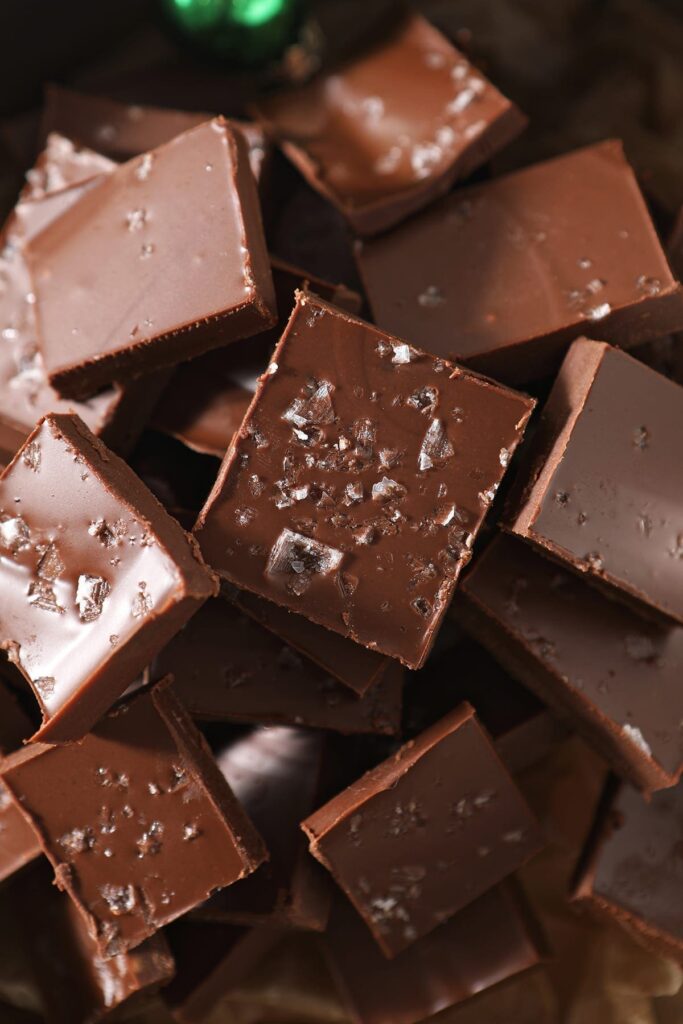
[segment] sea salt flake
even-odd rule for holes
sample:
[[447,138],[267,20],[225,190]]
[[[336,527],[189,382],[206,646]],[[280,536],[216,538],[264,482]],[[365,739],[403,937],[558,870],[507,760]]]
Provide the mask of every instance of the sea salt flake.
[[425,471],[443,463],[452,457],[455,453],[452,445],[448,438],[443,422],[438,419],[432,419],[423,439],[418,457],[418,467],[419,471]]

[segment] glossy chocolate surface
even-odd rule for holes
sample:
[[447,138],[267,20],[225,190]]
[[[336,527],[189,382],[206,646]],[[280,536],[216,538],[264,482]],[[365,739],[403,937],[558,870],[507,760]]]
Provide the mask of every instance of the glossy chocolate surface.
[[273,279],[279,320],[275,327],[258,335],[217,350],[181,366],[177,369],[154,414],[154,425],[158,430],[171,434],[194,450],[222,458],[246,413],[256,388],[258,378],[266,369],[273,349],[286,325],[293,304],[296,289],[306,287],[332,303],[352,313],[360,311],[360,297],[345,287],[318,279],[273,257],[272,262]]
[[683,294],[670,269],[635,178],[619,142],[602,142],[455,194],[382,238],[364,244],[359,252],[360,268],[374,319],[383,329],[401,333],[415,344],[436,355],[459,360],[507,382],[529,381],[555,371],[570,340],[585,333],[629,347],[683,327]]
[[43,847],[54,868],[57,885],[66,891],[79,909],[102,955],[111,957],[135,947],[163,926],[206,899],[213,890],[228,885],[254,870],[265,857],[264,845],[238,804],[191,720],[165,682],[136,696],[107,715],[80,744],[52,747],[37,744],[0,769],[4,782],[42,838]]
[[295,309],[202,513],[194,531],[207,560],[223,578],[414,668],[423,663],[480,526],[533,408],[533,401],[432,358],[305,293],[298,293]]
[[216,599],[207,602],[159,655],[153,666],[155,677],[173,673],[175,691],[194,718],[206,721],[237,721],[276,725],[297,725],[329,729],[344,733],[397,733],[400,725],[403,669],[394,662],[363,697],[359,697],[323,670],[224,600]]
[[327,924],[330,902],[330,882],[308,852],[306,840],[298,824],[320,803],[323,769],[324,736],[301,729],[281,726],[256,729],[228,743],[216,753],[217,764],[242,807],[263,838],[269,851],[269,860],[248,877],[221,891],[199,910],[202,917],[246,924],[303,928],[322,932]]
[[510,529],[592,580],[609,587],[615,598],[631,599],[643,607],[683,624],[683,522],[679,511],[683,503],[683,480],[675,438],[683,433],[683,389],[622,352],[602,343],[581,339],[571,347],[541,417],[532,470]]
[[351,905],[340,897],[335,904],[329,928],[324,938],[329,963],[355,1024],[415,1024],[458,1005],[486,989],[537,965],[543,956],[535,928],[530,923],[526,906],[522,910],[516,889],[506,884],[493,888],[392,960],[386,959],[374,943]]
[[[111,382],[180,361],[269,326],[274,320],[274,298],[253,175],[250,170],[245,142],[223,119],[215,119],[175,138],[167,144],[118,167],[31,242],[28,249],[37,300],[40,345],[50,381],[62,392],[79,397]],[[178,203],[178,191],[183,191],[184,203]]]
[[385,229],[447,191],[456,179],[462,179],[518,134],[525,123],[522,115],[442,34],[419,15],[403,17],[379,43],[338,68],[322,73],[306,85],[261,99],[255,105],[256,114],[309,182],[340,208],[358,233],[372,233]]
[[683,785],[654,794],[648,802],[635,789],[623,785],[601,811],[588,847],[574,895],[575,899],[624,926],[634,937],[663,956],[683,962],[683,915],[680,898],[680,866],[683,841]]
[[[40,841],[33,827],[29,824],[4,785],[0,782],[0,882],[4,882],[28,864],[39,858],[42,852]],[[13,761],[12,755],[0,762],[0,770]]]
[[650,621],[620,602],[610,600],[593,587],[512,537],[500,536],[481,554],[462,584],[456,611],[468,627],[515,676],[555,709],[600,750],[618,772],[646,790],[675,784],[683,766],[683,696],[679,690],[683,665],[683,629]]
[[0,643],[32,688],[44,719],[37,737],[56,743],[80,738],[149,663],[151,659],[215,589],[213,579],[186,535],[124,462],[104,447],[75,415],[50,415],[42,421],[0,479]]
[[351,785],[301,824],[310,841],[311,852],[327,867],[355,905],[385,955],[392,958],[437,927],[521,865],[542,847],[541,831],[468,704],[462,705]]

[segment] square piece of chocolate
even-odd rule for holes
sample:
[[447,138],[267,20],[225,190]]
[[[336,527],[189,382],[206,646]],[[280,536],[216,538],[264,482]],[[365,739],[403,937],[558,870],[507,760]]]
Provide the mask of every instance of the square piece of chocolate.
[[209,600],[157,657],[152,669],[156,678],[173,673],[175,691],[193,717],[200,720],[248,722],[269,725],[298,725],[329,729],[343,733],[396,734],[400,727],[402,686],[404,671],[398,663],[392,661],[379,680],[371,686],[364,697],[358,696],[323,670],[224,600]]
[[224,579],[298,613],[317,623],[417,669],[425,660],[471,547],[533,408],[533,401],[423,353],[307,293],[300,291],[288,326],[257,389],[252,405],[227,455],[194,531],[206,558]]
[[[0,883],[9,878],[28,864],[38,859],[42,853],[40,841],[33,827],[28,822],[4,785],[0,782]],[[0,771],[10,765],[16,756],[21,757],[21,753],[0,760]]]
[[683,913],[680,896],[680,867],[683,844],[683,784],[657,793],[648,800],[629,786],[615,787],[609,784],[578,869],[573,898],[599,917],[620,925],[636,940],[662,957],[683,963]]
[[336,205],[358,233],[369,234],[386,229],[449,190],[456,180],[464,178],[517,135],[525,125],[525,118],[438,30],[417,14],[400,19],[393,30],[366,52],[296,88],[262,98],[255,105],[256,115],[312,186]]
[[137,946],[157,930],[205,900],[214,891],[250,874],[266,858],[263,843],[232,793],[196,727],[172,693],[167,679],[116,708],[80,743],[61,746],[34,745],[0,767],[3,781],[40,837],[45,852],[54,867],[57,885],[68,893],[84,917],[102,955],[110,958]]
[[44,719],[36,737],[49,742],[64,742],[81,738],[215,589],[214,581],[190,539],[128,467],[99,441],[76,415],[49,415],[39,424],[0,479],[0,644],[33,689]]
[[532,550],[527,544],[508,536],[500,536],[480,555],[463,581],[455,607],[458,617],[500,663],[573,726],[621,775],[646,792],[675,785],[683,769],[683,694],[680,683],[683,673],[683,628],[661,624],[641,617],[625,604],[611,600],[583,580]]
[[119,166],[29,243],[28,252],[36,293],[40,346],[50,382],[60,393],[75,397],[92,394],[107,384],[181,361],[270,326],[275,320],[274,294],[255,184],[243,138],[220,117],[185,133],[165,145]]
[[384,954],[391,958],[434,929],[515,870],[542,847],[541,831],[471,708],[465,703],[402,748],[398,753],[361,777],[302,823],[313,855],[325,865],[361,914]]
[[683,327],[683,291],[671,271],[635,177],[619,142],[609,140],[456,193],[386,235],[359,248],[359,265],[375,322],[386,330],[402,333],[423,349],[444,358],[455,359],[506,382],[526,382],[555,372],[569,341],[585,333],[628,347]]
[[683,477],[675,438],[683,435],[683,389],[628,355],[604,343],[581,339],[572,345],[544,408],[535,443],[535,455],[529,476],[519,481],[523,491],[509,528],[547,554],[606,587],[614,597],[632,601],[643,610],[683,624]]
[[372,940],[352,906],[343,897],[336,900],[328,930],[323,940],[328,962],[354,1024],[416,1024],[433,1018],[435,1023],[442,1018],[432,1016],[461,1004],[479,993],[538,965],[545,954],[539,930],[516,887],[507,882],[491,889],[392,960],[387,959]]

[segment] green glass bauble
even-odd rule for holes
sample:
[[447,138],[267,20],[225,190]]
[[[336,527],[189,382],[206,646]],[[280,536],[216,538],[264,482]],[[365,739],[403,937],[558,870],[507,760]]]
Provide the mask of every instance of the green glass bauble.
[[163,6],[174,27],[188,42],[243,66],[261,66],[278,59],[291,44],[295,42],[308,5],[308,0],[162,0]]

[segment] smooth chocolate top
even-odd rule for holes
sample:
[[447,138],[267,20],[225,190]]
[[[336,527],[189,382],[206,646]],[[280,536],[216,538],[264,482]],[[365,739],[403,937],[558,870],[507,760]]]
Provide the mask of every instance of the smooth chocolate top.
[[194,531],[208,561],[223,578],[415,668],[424,661],[462,568],[533,407],[532,401],[431,357],[306,293],[298,293],[296,307],[200,517]]
[[49,415],[38,426],[0,479],[0,643],[30,684],[44,716],[39,738],[60,741],[81,737],[146,666],[195,609],[214,591],[214,583],[199,555],[177,523],[169,517],[129,467],[104,447],[75,415]]
[[51,382],[77,396],[117,379],[176,362],[271,325],[274,318],[274,297],[253,176],[248,168],[245,144],[223,119],[217,119],[190,130],[160,148],[133,159],[113,171],[30,243],[28,250],[35,283],[41,348]]
[[[39,858],[42,852],[40,841],[34,829],[17,806],[4,784],[0,782],[0,882],[3,882],[31,862]],[[11,755],[0,763],[1,769],[12,763],[13,759]]]
[[585,332],[626,345],[645,341],[683,326],[683,293],[673,277],[632,170],[619,143],[608,140],[454,194],[386,236],[364,244],[359,252],[360,268],[375,321],[384,329],[401,333],[427,351],[448,358],[460,359],[503,380],[528,381],[555,370],[569,341]]
[[543,413],[533,470],[511,529],[594,580],[606,583],[618,598],[620,593],[683,624],[683,481],[675,438],[683,434],[683,389],[627,355],[603,343],[582,339],[572,345]]
[[[629,760],[647,759],[662,775],[661,784],[672,784],[683,767],[683,695],[679,684],[683,670],[683,628],[668,627],[639,616],[623,603],[612,601],[572,573],[540,555],[515,538],[500,536],[480,555],[462,583],[460,600],[465,616],[470,609],[484,617],[489,628],[474,629],[499,657],[519,674],[522,680],[565,714],[595,742],[596,731],[627,752]],[[526,653],[522,661],[513,656],[519,647]]]
[[505,883],[491,889],[453,917],[392,960],[386,959],[369,936],[360,919],[347,900],[340,898],[335,903],[329,928],[324,940],[330,966],[354,1020],[364,1024],[416,1024],[459,1004],[479,993],[538,964],[543,954],[535,928],[531,923],[528,909],[521,906],[517,889]]
[[394,29],[368,51],[361,53],[344,65],[324,73],[302,86],[260,99],[255,105],[256,113],[310,183],[340,207],[357,230],[370,233],[390,226],[437,195],[446,192],[456,177],[463,177],[514,137],[523,128],[524,118],[451,43],[422,17],[415,14],[399,20]]
[[269,860],[251,875],[216,894],[201,910],[202,916],[230,920],[239,923],[275,926],[294,926],[321,931],[326,927],[330,901],[328,881],[308,852],[306,842],[298,823],[311,812],[319,801],[322,779],[324,736],[301,729],[281,726],[256,729],[224,745],[216,754],[217,764],[241,805],[263,838],[269,851]]
[[140,694],[107,715],[81,743],[56,747],[37,745],[24,751],[24,756],[0,767],[4,782],[36,828],[55,871],[57,885],[68,892],[83,915],[102,955],[110,958],[136,946],[161,927],[206,899],[211,892],[252,872],[265,857],[263,844],[227,785],[195,727],[167,687],[168,681]]
[[362,916],[385,955],[391,958],[437,927],[521,865],[542,846],[541,831],[468,704],[462,705],[327,803],[301,824],[311,843],[311,852],[330,870]]
[[[593,847],[585,873],[579,882],[576,893],[579,899],[595,899],[618,919],[623,915],[628,916],[637,933],[641,930],[654,939],[660,933],[663,941],[678,949],[677,959],[683,959],[683,914],[680,897],[681,851],[683,847],[683,785],[655,793],[648,802],[635,790],[628,786],[622,786],[611,803],[602,823],[592,841]],[[670,955],[675,955],[675,949],[670,949]]]
[[200,720],[239,721],[327,728],[344,733],[397,733],[400,724],[403,669],[394,662],[361,699],[322,669],[223,600],[209,600],[160,654],[152,667],[156,678],[173,673],[175,691],[193,716]]
[[155,411],[153,422],[156,429],[170,434],[197,451],[223,457],[248,408],[257,385],[257,380],[266,368],[275,345],[286,325],[293,304],[295,289],[306,287],[332,303],[352,313],[359,313],[361,298],[342,285],[335,285],[317,278],[276,258],[272,258],[273,280],[279,319],[275,326],[259,335],[211,352],[178,368]]

